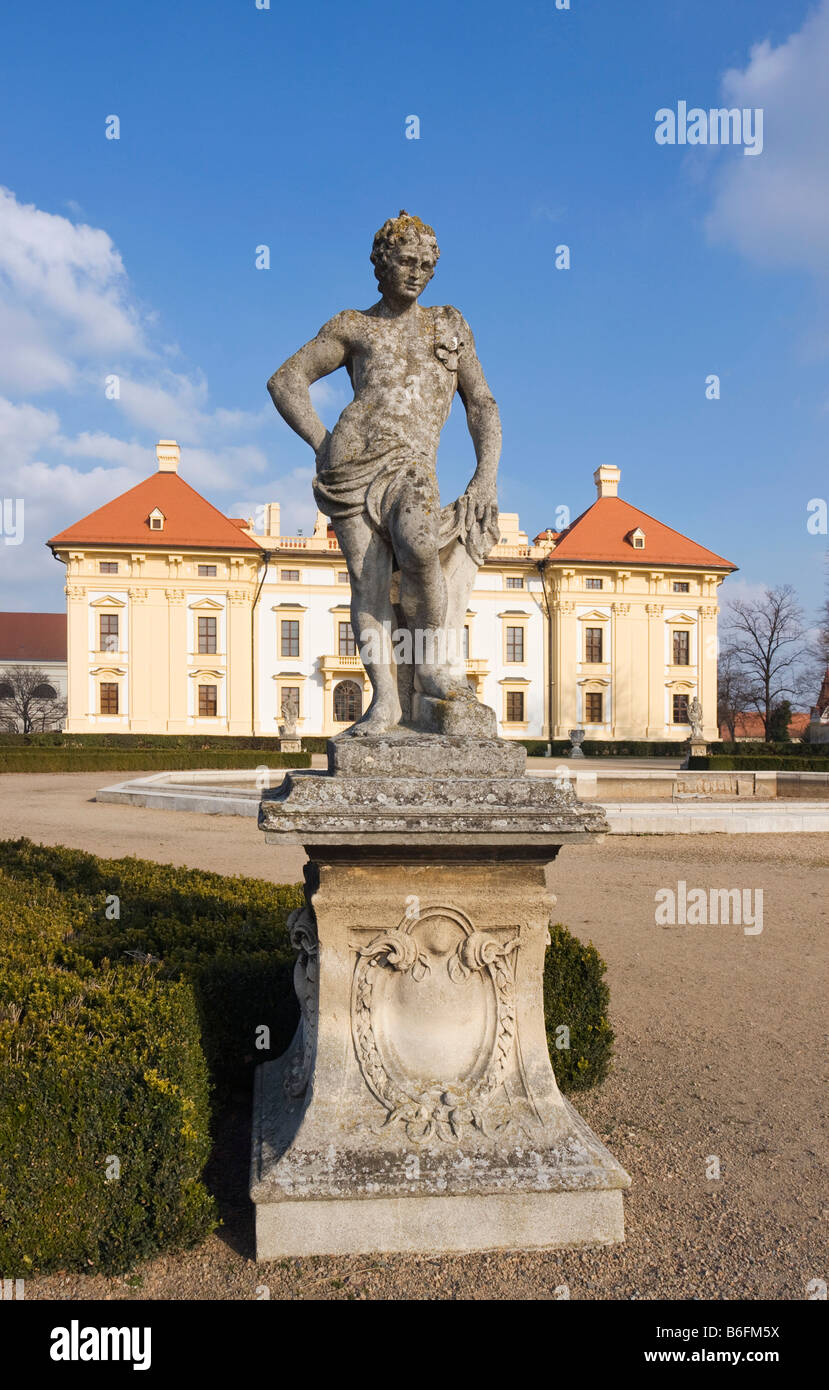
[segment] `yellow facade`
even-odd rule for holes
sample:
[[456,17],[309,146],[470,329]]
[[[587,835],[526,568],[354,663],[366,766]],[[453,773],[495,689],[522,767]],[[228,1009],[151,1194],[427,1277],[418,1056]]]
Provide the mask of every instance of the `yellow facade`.
[[[299,701],[299,735],[337,735],[350,721],[343,718],[349,698],[365,708],[371,691],[349,631],[350,592],[343,558],[321,515],[311,537],[281,535],[279,504],[268,504],[257,549],[251,548],[252,524],[226,522],[228,546],[165,544],[163,510],[160,525],[148,511],[143,543],[50,541],[56,556],[65,563],[68,624],[68,732],[276,735],[286,692]],[[479,697],[495,709],[502,738],[567,739],[571,728],[585,728],[588,740],[687,741],[687,702],[698,696],[703,708],[705,738],[717,739],[717,590],[729,568],[648,562],[647,536],[630,540],[630,558],[623,563],[564,560],[557,553],[561,539],[549,532],[531,544],[514,514],[501,514],[502,539],[481,570],[469,603],[467,673]],[[595,474],[600,496],[615,495],[619,470],[604,468]],[[160,472],[177,472],[179,450],[170,442],[158,450]]]

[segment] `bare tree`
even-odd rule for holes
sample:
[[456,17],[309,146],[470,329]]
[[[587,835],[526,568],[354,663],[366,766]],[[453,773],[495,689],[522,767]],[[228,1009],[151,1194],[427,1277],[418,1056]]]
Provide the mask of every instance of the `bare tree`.
[[735,648],[730,644],[726,644],[720,651],[717,670],[718,686],[717,717],[718,727],[726,726],[732,743],[736,741],[736,728],[738,716],[745,710],[750,701],[748,682],[741,668]]
[[803,667],[809,656],[809,636],[804,626],[803,614],[792,586],[787,585],[765,590],[761,598],[754,600],[732,600],[726,611],[727,645],[733,650],[735,665],[745,679],[747,704],[759,713],[763,721],[766,741],[770,739],[774,707],[787,698],[797,699],[801,692]]
[[26,733],[41,732],[61,726],[66,718],[67,702],[59,698],[46,672],[33,666],[13,665],[0,671],[0,724],[6,731]]

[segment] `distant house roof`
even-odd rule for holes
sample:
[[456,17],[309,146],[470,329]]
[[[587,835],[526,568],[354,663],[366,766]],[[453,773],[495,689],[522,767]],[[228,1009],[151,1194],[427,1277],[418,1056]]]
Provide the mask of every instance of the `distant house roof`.
[[67,619],[65,613],[8,613],[0,613],[0,664],[11,661],[35,664],[46,661],[55,662],[65,662],[67,658]]
[[829,707],[829,665],[827,665],[816,704],[814,707],[821,716]]
[[[561,533],[546,563],[553,565],[564,562],[608,563],[612,564],[706,568],[734,571],[737,567],[727,560],[660,522],[617,496],[601,496]],[[644,548],[635,548],[632,537],[638,531],[644,532]]]
[[[745,739],[764,741],[765,737],[765,728],[763,720],[760,714],[755,712],[742,712],[737,715],[735,722],[735,735],[738,740]],[[809,725],[810,717],[808,712],[794,711],[787,726],[790,738],[800,739]],[[730,733],[727,726],[724,722],[720,727],[720,738],[724,741],[730,741]]]
[[[175,472],[159,471],[50,539],[47,544],[55,549],[76,546],[120,546],[213,549],[261,551],[260,543],[239,529],[245,522],[228,518],[204,498]],[[150,528],[150,515],[154,512],[163,514],[163,527],[157,530]]]

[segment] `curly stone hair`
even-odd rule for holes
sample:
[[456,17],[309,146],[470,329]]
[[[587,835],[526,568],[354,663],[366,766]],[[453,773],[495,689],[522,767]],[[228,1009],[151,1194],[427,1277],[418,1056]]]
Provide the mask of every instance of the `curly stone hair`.
[[375,268],[375,275],[379,283],[386,264],[389,251],[392,247],[409,240],[423,240],[432,243],[436,261],[440,255],[435,233],[432,227],[425,223],[417,216],[409,214],[402,208],[396,218],[388,219],[375,234],[370,259]]

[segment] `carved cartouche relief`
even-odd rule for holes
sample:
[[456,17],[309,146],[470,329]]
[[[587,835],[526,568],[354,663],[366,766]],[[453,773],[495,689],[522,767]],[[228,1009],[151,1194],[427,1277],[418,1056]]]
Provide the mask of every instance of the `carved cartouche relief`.
[[435,905],[406,916],[396,929],[378,934],[366,944],[351,942],[357,956],[352,989],[351,1022],[357,1059],[366,1084],[387,1113],[382,1127],[403,1124],[408,1140],[457,1142],[472,1128],[491,1138],[514,1123],[507,1094],[498,1095],[516,1047],[515,956],[519,943],[517,934],[478,932],[464,913],[452,907]]

